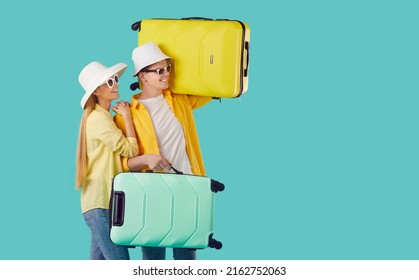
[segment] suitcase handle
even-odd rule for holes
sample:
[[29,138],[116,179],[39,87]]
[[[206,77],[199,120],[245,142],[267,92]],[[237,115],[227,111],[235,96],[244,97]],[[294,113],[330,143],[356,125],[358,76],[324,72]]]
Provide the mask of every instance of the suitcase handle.
[[178,170],[172,166],[171,165],[171,169],[177,174],[182,174],[184,173]]
[[[183,20],[212,20],[214,19],[202,17],[186,17],[184,18],[180,18]],[[136,22],[131,25],[131,29],[134,31],[139,31],[141,27],[141,21],[138,21]]]
[[125,193],[120,191],[115,191],[114,194],[114,201],[112,225],[115,226],[122,226],[124,222],[125,202]]
[[[172,166],[171,165],[171,169],[176,173],[174,174],[178,174],[183,175],[184,174],[183,172],[178,170]],[[146,173],[154,173],[154,171],[150,169],[145,170]]]
[[243,67],[244,71],[244,77],[247,77],[248,75],[249,58],[249,51],[250,45],[248,41],[246,41],[244,47],[244,48],[246,52],[246,64],[244,68]]
[[214,19],[202,17],[184,17],[186,18],[181,18],[181,20],[212,20]]

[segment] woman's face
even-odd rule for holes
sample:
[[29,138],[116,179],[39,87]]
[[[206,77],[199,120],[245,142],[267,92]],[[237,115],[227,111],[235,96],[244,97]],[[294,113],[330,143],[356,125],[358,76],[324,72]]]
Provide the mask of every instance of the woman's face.
[[143,85],[146,84],[154,88],[163,90],[168,88],[169,86],[170,73],[171,67],[171,63],[165,60],[152,64],[145,69],[140,72],[143,76],[142,83],[143,81]]
[[116,74],[115,76],[110,77],[103,85],[99,86],[96,90],[96,95],[97,97],[102,99],[111,101],[115,99],[119,98],[118,86],[119,78]]

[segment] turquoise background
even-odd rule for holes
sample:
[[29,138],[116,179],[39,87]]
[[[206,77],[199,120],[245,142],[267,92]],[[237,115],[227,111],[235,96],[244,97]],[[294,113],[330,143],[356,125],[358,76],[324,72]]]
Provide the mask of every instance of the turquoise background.
[[[129,64],[128,73],[133,71],[131,53],[137,42],[137,34],[129,28],[137,20],[153,17],[179,18],[192,16],[237,19],[247,22],[251,28],[251,47],[249,91],[239,99],[224,99],[197,110],[195,115],[208,176],[225,183],[227,190],[217,195],[216,207],[215,236],[225,244],[222,250],[205,249],[197,252],[200,259],[419,259],[418,120],[419,24],[418,1],[278,1],[274,9],[270,1],[136,1],[8,1],[0,11],[1,47],[2,135],[0,259],[89,259],[89,232],[80,213],[79,192],[73,188],[76,141],[81,112],[79,104],[83,91],[77,80],[79,72],[90,61],[97,60],[109,66],[121,61]],[[120,92],[123,99],[130,100],[129,84],[135,80],[128,74],[122,77]],[[140,249],[131,250],[132,259],[141,259]]]

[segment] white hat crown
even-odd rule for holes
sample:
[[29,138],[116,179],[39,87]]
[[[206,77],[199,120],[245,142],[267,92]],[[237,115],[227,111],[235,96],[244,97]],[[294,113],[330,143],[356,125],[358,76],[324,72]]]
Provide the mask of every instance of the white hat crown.
[[132,55],[132,59],[134,63],[134,72],[133,76],[135,76],[143,69],[148,66],[160,61],[167,59],[171,59],[169,56],[165,55],[155,43],[151,42],[148,42],[134,49]]

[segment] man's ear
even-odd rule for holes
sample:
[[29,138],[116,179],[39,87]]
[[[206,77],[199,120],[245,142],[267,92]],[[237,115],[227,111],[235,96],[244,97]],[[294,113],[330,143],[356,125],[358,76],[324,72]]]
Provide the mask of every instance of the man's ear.
[[139,72],[138,75],[139,82],[144,82],[145,78],[144,76],[144,72]]

